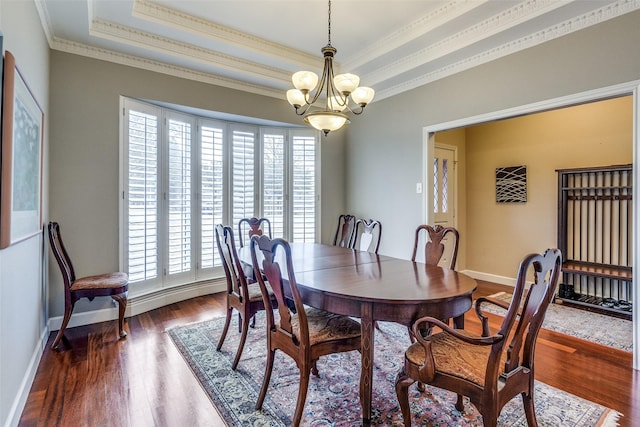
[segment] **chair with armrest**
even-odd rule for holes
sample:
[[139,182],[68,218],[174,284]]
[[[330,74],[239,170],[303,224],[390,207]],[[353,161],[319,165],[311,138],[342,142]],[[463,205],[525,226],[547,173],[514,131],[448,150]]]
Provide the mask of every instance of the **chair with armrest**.
[[350,247],[362,251],[372,252],[377,254],[379,249],[381,239],[382,227],[381,222],[374,220],[356,219],[350,245]]
[[[226,300],[227,304],[225,323],[216,350],[220,351],[226,337],[234,308],[238,312],[239,322],[238,326],[241,336],[238,348],[232,366],[232,370],[236,370],[246,341],[250,319],[252,319],[252,326],[255,326],[255,314],[265,308],[259,285],[246,277],[236,250],[232,227],[217,224],[215,228],[217,246],[225,273],[227,282]],[[273,295],[267,284],[269,296]],[[274,299],[273,306],[277,305]]]
[[62,324],[51,346],[52,349],[56,349],[62,339],[68,344],[64,334],[76,302],[82,298],[88,298],[91,302],[95,297],[108,296],[118,302],[119,308],[119,337],[123,338],[127,336],[124,326],[124,317],[127,304],[128,284],[128,275],[123,272],[115,272],[77,278],[72,262],[62,240],[59,223],[55,222],[48,222],[48,233],[50,246],[63,276],[65,299],[65,309]]
[[272,237],[272,232],[271,223],[269,219],[264,217],[260,218],[254,217],[249,218],[242,218],[238,223],[238,235],[240,247],[244,247],[245,238],[251,239],[252,236],[257,235],[259,236],[264,234],[265,230],[270,238]]
[[352,236],[355,226],[356,217],[348,214],[339,214],[338,224],[332,245],[348,248],[346,247],[350,247]]
[[[396,378],[395,387],[405,426],[411,426],[408,387],[415,381],[458,393],[456,409],[463,411],[463,396],[467,396],[483,417],[484,426],[495,426],[502,407],[519,393],[522,398],[528,425],[537,426],[534,404],[534,356],[537,337],[548,307],[552,300],[561,269],[561,255],[558,249],[548,249],[542,254],[530,254],[521,261],[511,302],[507,303],[491,297],[477,298],[475,310],[482,324],[482,336],[476,336],[462,330],[454,329],[438,319],[427,317],[420,318],[413,324],[413,332],[417,340],[405,352],[404,367]],[[508,309],[500,328],[494,335],[490,330],[488,320],[481,306],[488,303]],[[534,281],[529,286],[526,282],[527,274],[532,272]],[[434,326],[441,328],[441,332],[431,334]]]
[[[440,265],[451,269],[455,269],[459,243],[459,233],[454,227],[444,227],[437,225],[433,227],[429,225],[421,225],[417,227],[415,234],[414,246],[411,260],[416,261],[419,242],[420,240],[420,233],[424,230],[426,233],[426,242],[424,248],[424,263],[431,265]],[[445,249],[449,249],[445,253]]]
[[[276,350],[280,350],[294,360],[300,372],[299,389],[292,425],[298,426],[302,417],[311,372],[318,376],[316,362],[321,356],[360,349],[361,336],[359,323],[349,317],[327,312],[323,310],[304,306],[295,280],[290,246],[285,240],[277,238],[272,240],[265,236],[254,236],[250,243],[254,274],[258,279],[266,310],[267,324],[267,358],[264,378],[256,406],[259,411],[262,407],[270,381]],[[278,319],[274,315],[272,304],[267,292],[265,277],[271,286],[278,304]],[[290,297],[295,307],[295,313],[286,301]],[[276,259],[276,249],[283,252],[278,254]]]

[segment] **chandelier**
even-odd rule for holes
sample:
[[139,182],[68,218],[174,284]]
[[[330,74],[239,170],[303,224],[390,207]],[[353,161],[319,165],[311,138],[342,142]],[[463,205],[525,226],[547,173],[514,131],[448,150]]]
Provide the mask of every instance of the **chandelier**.
[[[323,131],[325,136],[331,131],[339,129],[349,121],[345,111],[358,115],[362,113],[366,105],[370,103],[375,93],[372,88],[359,86],[359,76],[349,73],[334,75],[333,64],[333,58],[337,51],[331,44],[331,1],[328,0],[328,44],[321,49],[324,59],[324,66],[318,87],[318,75],[311,71],[300,71],[292,74],[292,81],[295,88],[287,91],[287,100],[295,108],[296,114],[303,117],[305,122],[316,129]],[[317,87],[315,94],[310,93]],[[317,102],[322,95],[322,100]]]

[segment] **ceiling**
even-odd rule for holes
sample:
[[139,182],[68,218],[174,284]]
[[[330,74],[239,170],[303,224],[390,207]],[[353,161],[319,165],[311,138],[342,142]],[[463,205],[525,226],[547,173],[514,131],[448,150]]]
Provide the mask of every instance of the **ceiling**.
[[[320,50],[328,41],[328,4],[324,0],[35,0],[50,46],[53,49],[283,99],[286,90],[292,87],[290,76],[294,71],[309,70],[322,74],[322,59]],[[640,9],[640,1],[634,0],[333,0],[331,7],[331,43],[337,50],[335,61],[339,71],[359,74],[362,85],[373,87],[379,100],[585,28],[603,21]]]

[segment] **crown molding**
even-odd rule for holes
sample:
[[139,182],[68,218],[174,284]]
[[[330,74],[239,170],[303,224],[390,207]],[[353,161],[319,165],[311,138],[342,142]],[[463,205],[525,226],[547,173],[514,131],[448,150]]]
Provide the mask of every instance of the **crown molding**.
[[131,55],[123,54],[106,49],[102,49],[54,37],[50,42],[51,49],[132,67],[145,70],[210,84],[279,99],[284,99],[283,91],[281,90],[224,77],[209,73],[195,71],[185,67],[180,67]]
[[89,33],[93,36],[131,45],[186,59],[192,61],[233,71],[241,72],[254,79],[266,79],[282,85],[287,85],[291,77],[289,72],[217,52],[189,44],[180,42],[158,35],[99,19],[94,19],[90,24]]
[[[247,82],[217,75],[212,72],[198,71],[184,67],[95,47],[57,37],[53,32],[45,0],[34,0],[43,28],[51,49],[62,51],[178,77],[280,99],[284,98],[284,88],[289,86],[290,73],[277,68],[269,67],[156,35],[98,19],[93,18],[93,0],[88,0],[90,30],[92,35],[180,57],[194,62],[236,71],[241,70],[251,82]],[[385,88],[377,89],[375,102],[387,98],[488,62],[622,15],[640,9],[640,0],[618,0],[599,8],[536,32],[427,72],[407,81]],[[400,73],[406,72],[426,63],[431,58],[442,57],[445,51],[459,49],[536,14],[541,14],[559,5],[566,5],[567,1],[527,0],[439,43],[427,47],[416,54],[368,74],[361,75],[363,80],[372,86]],[[379,43],[389,49],[405,40],[412,40],[422,31],[419,27],[427,24],[423,16],[408,27],[398,31]],[[475,3],[456,0],[434,12],[434,20],[445,19],[446,14],[458,14],[465,3]],[[160,15],[170,13],[171,9],[164,8],[148,0],[135,0],[143,8],[158,8]],[[248,42],[241,41],[248,35],[233,31],[225,35],[236,38],[236,43],[263,43],[259,38]],[[189,15],[173,19],[180,25],[188,25]],[[372,57],[365,51],[365,55],[358,58]],[[216,26],[216,31],[222,29],[226,27]],[[264,86],[255,82],[265,82]]]
[[[376,100],[381,100],[469,69],[557,38],[625,14],[640,9],[640,0],[620,0],[584,14],[557,24],[532,34],[527,35],[518,39],[447,65],[431,72],[426,73],[418,77],[376,92]],[[364,77],[369,81],[370,76]]]
[[364,48],[358,55],[351,59],[343,62],[343,69],[353,70],[365,64],[383,56],[404,45],[430,32],[451,20],[458,18],[478,7],[488,2],[488,0],[469,1],[467,0],[458,0],[448,2],[437,9],[419,18],[408,25],[395,31],[386,37],[371,44]]
[[323,62],[320,56],[309,54],[293,48],[257,37],[211,21],[200,18],[148,0],[134,0],[132,16],[157,23],[169,27],[194,34],[201,37],[223,41],[234,46],[272,57],[279,61],[289,62],[295,64],[300,68],[322,68]]
[[410,55],[393,62],[366,75],[366,80],[369,85],[375,85],[452,53],[467,47],[500,33],[525,21],[539,16],[566,5],[567,1],[531,0],[520,3],[462,31],[417,51]]

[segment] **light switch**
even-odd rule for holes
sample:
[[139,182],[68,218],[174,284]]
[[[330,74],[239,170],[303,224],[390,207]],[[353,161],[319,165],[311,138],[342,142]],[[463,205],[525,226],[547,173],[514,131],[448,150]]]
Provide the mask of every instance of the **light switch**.
[[423,183],[420,182],[416,183],[416,192],[417,194],[421,194],[422,192],[422,184]]

